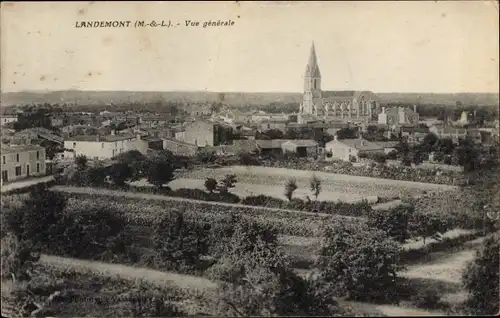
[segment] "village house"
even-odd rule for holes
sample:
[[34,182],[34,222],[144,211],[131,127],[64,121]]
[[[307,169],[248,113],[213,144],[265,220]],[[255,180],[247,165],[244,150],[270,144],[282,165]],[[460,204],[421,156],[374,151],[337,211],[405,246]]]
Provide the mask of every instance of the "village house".
[[333,140],[325,144],[326,160],[340,159],[346,161],[359,161],[359,155],[366,155],[372,153],[384,153],[384,148],[378,144],[370,142],[361,138],[353,139],[345,139],[339,140],[336,135]]
[[187,143],[179,140],[167,138],[163,138],[162,141],[162,145],[163,149],[168,150],[177,155],[190,156],[195,156],[199,148],[196,145]]
[[471,129],[460,127],[443,126],[439,125],[435,125],[430,127],[430,132],[434,133],[440,138],[447,138],[451,139],[456,144],[458,144],[459,140],[470,136],[475,143],[482,143],[482,138],[480,130],[475,128]]
[[378,142],[379,141],[373,143],[383,148],[384,153],[387,154],[391,153],[392,151],[396,151],[396,146],[400,143],[397,141],[382,141]]
[[275,139],[273,140],[258,140],[254,141],[256,142],[258,152],[262,155],[279,155],[283,154],[282,144],[289,140],[281,139]]
[[110,159],[119,154],[125,152],[132,150],[136,150],[144,154],[146,154],[148,147],[148,142],[141,139],[140,135],[125,134],[121,135],[116,135],[113,131],[111,135],[82,135],[72,137],[64,141],[65,155],[66,158],[82,155],[86,156],[87,158],[97,160]]
[[288,140],[281,144],[281,147],[284,153],[289,152],[296,153],[298,157],[312,157],[318,155],[318,143],[313,140]]
[[271,119],[267,120],[264,120],[259,123],[258,131],[263,132],[270,130],[279,130],[283,132],[287,131],[286,130],[287,124],[288,119]]
[[419,121],[419,115],[417,112],[415,105],[413,109],[401,107],[394,107],[387,109],[383,106],[381,112],[378,116],[378,123],[386,125],[399,125],[408,124],[417,125]]
[[199,147],[212,146],[217,146],[221,144],[230,144],[232,140],[233,131],[232,127],[226,124],[217,122],[200,121],[196,121],[186,125],[182,131],[176,133],[175,138],[184,142],[195,145]]
[[[166,125],[166,124],[170,123],[173,119],[172,116],[168,115],[147,115],[139,117],[138,122],[138,123],[141,128],[148,128]],[[134,119],[129,121],[134,122]]]
[[1,183],[4,183],[18,180],[32,176],[42,176],[46,174],[46,165],[45,161],[46,157],[44,148],[36,145],[8,146],[2,144],[1,149],[2,162],[1,167]]
[[13,115],[9,114],[2,114],[0,117],[1,126],[3,126],[9,123],[13,123],[18,121],[18,116],[17,114]]
[[420,143],[424,139],[426,135],[430,133],[430,129],[427,127],[416,127],[408,125],[403,125],[397,128],[396,129],[397,134],[398,133],[400,137],[405,139],[410,143]]

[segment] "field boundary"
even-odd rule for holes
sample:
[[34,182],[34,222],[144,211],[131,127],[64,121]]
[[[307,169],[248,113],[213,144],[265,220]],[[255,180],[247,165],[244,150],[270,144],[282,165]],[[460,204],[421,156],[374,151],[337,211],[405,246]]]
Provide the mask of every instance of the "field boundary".
[[203,204],[217,206],[222,206],[244,208],[274,212],[283,212],[291,214],[312,216],[331,217],[336,217],[348,219],[360,219],[363,217],[358,217],[335,214],[309,212],[276,208],[239,204],[220,202],[198,200],[154,194],[129,192],[105,189],[99,189],[87,187],[59,186],[54,186],[49,190],[58,192],[80,194],[87,194],[101,196],[110,196],[145,199],[160,201],[167,201],[188,202],[198,204]]

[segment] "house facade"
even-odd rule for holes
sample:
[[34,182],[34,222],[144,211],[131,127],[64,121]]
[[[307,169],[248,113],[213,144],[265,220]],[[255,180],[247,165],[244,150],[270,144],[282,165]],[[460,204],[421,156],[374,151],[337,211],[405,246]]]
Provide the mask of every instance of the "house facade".
[[46,158],[45,149],[42,147],[34,145],[14,146],[2,146],[1,151],[1,183],[3,184],[7,182],[14,181],[30,177],[31,176],[42,176],[46,174],[46,164],[45,160]]
[[327,153],[326,160],[331,160],[338,159],[346,161],[359,161],[359,156],[363,154],[376,153],[384,153],[384,147],[381,146],[375,143],[370,142],[361,138],[353,139],[345,139],[339,140],[335,135],[335,139],[325,144],[325,152]]
[[394,107],[387,109],[383,106],[381,112],[378,116],[378,123],[385,125],[402,125],[406,124],[417,125],[419,122],[419,114],[417,113],[416,106],[414,106],[414,109],[401,107]]
[[0,120],[1,126],[3,126],[9,123],[17,122],[18,120],[18,116],[16,115],[11,115],[3,114],[1,115],[0,116]]
[[163,138],[162,140],[163,144],[163,149],[168,150],[177,155],[189,156],[193,156],[197,154],[198,148],[196,145],[183,142],[179,140]]
[[215,122],[201,121],[196,121],[185,126],[183,132],[177,132],[175,138],[184,142],[195,145],[199,147],[216,146],[223,144],[231,143],[233,130],[232,127]]
[[125,152],[132,150],[136,150],[144,154],[147,154],[148,142],[141,139],[140,135],[128,135],[107,135],[103,136],[97,135],[83,135],[71,137],[70,139],[64,141],[65,155],[66,158],[75,157],[81,155],[85,155],[87,158],[97,160],[110,159],[119,154]]
[[298,157],[312,157],[318,155],[318,143],[313,140],[289,140],[282,143],[281,147],[284,152],[291,152],[297,154]]

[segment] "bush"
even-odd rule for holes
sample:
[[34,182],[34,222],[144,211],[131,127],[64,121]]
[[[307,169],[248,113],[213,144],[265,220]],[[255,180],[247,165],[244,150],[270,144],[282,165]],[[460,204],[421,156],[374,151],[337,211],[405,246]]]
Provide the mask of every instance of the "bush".
[[329,285],[336,297],[345,296],[350,299],[359,300],[377,300],[388,299],[393,296],[389,293],[395,286],[396,272],[400,270],[399,257],[402,248],[381,230],[371,228],[365,224],[336,223],[328,225],[323,228],[323,239],[320,245],[316,263],[320,271],[319,278]]
[[498,313],[499,309],[499,257],[500,243],[499,234],[495,233],[486,238],[480,251],[477,252],[475,260],[469,264],[463,275],[462,281],[469,293],[469,297],[467,304],[470,313],[476,315],[493,315]]
[[399,206],[389,210],[372,210],[368,214],[367,223],[369,227],[384,231],[388,236],[394,238],[397,242],[403,243],[410,237],[409,232],[409,224],[414,212],[414,208],[411,206]]
[[200,257],[208,252],[208,247],[209,227],[201,223],[186,220],[183,212],[175,211],[171,213],[166,214],[155,228],[153,240],[155,249],[157,253],[157,266],[169,270],[174,270],[182,272],[193,272],[199,270],[201,264]]

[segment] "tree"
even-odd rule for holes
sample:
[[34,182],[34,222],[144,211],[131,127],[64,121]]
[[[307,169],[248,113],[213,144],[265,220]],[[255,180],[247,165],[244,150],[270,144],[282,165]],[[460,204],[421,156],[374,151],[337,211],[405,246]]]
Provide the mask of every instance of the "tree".
[[107,173],[106,174],[106,169],[102,167],[96,167],[92,168],[89,168],[87,172],[88,178],[90,185],[99,187],[100,186],[104,186]]
[[75,157],[75,162],[78,171],[83,171],[87,168],[88,162],[88,160],[86,156],[84,155],[79,155]]
[[473,315],[494,315],[498,313],[499,309],[499,267],[500,269],[499,259],[500,241],[498,233],[494,233],[486,238],[483,243],[481,250],[477,252],[475,258],[468,266],[462,277],[462,281],[469,293],[469,298],[467,302],[468,308]]
[[174,173],[175,167],[173,161],[173,157],[168,154],[160,154],[155,157],[150,161],[149,166],[147,173],[147,178],[148,182],[154,185],[159,188],[175,179]]
[[147,169],[147,158],[140,152],[136,150],[133,150],[122,153],[115,157],[116,161],[120,163],[128,165],[131,169],[131,178],[130,176],[131,181],[136,181],[143,177]]
[[358,134],[357,130],[353,128],[342,128],[336,132],[338,139],[352,139],[357,138]]
[[447,231],[449,227],[446,221],[442,216],[436,215],[432,213],[426,212],[418,212],[412,214],[410,218],[408,228],[410,233],[412,237],[421,237],[423,240],[423,244],[425,245],[426,238],[432,238],[437,240],[441,240],[441,235]]
[[270,130],[263,131],[260,135],[260,139],[283,139],[283,133],[281,130],[277,129],[268,129]]
[[197,269],[199,265],[201,255],[206,254],[208,250],[209,228],[201,223],[198,223],[192,220],[188,220],[182,211],[173,211],[163,217],[156,227],[153,237],[153,241],[154,247],[157,252],[157,263],[167,269],[172,269],[184,272],[191,272]]
[[211,178],[207,178],[204,184],[206,189],[211,193],[213,193],[215,189],[216,191],[217,185],[217,181],[215,179]]
[[311,192],[315,195],[317,201],[319,195],[321,191],[321,181],[314,173],[310,181],[310,188]]
[[235,187],[236,182],[237,184],[236,175],[232,174],[227,174],[221,181],[220,179],[219,190],[219,191],[223,193],[227,193],[231,187],[232,188]]
[[218,261],[209,271],[209,277],[219,281],[216,300],[212,300],[210,305],[214,305],[219,315],[240,316],[330,315],[338,310],[335,302],[318,296],[312,283],[296,275],[291,267],[288,259],[281,249],[278,243],[276,229],[270,226],[251,219],[241,218],[236,225],[224,253]]
[[369,227],[378,229],[384,231],[388,236],[394,238],[397,242],[403,243],[410,237],[409,232],[409,223],[414,211],[414,206],[404,205],[402,206],[398,206],[388,211],[386,210],[371,209],[368,214],[367,223]]
[[424,138],[421,144],[423,151],[427,152],[425,153],[430,153],[433,151],[437,150],[439,147],[439,137],[433,133],[428,133]]
[[285,186],[285,191],[284,193],[286,197],[289,201],[291,201],[293,196],[293,192],[298,188],[297,185],[297,183],[295,179],[292,178],[288,180]]
[[389,293],[395,286],[396,273],[402,268],[399,259],[401,248],[399,244],[387,236],[383,231],[372,228],[363,223],[338,222],[331,224],[327,224],[322,230],[323,239],[319,247],[318,256],[316,264],[320,271],[318,280],[323,280],[337,297],[347,296],[348,299],[361,300],[379,300],[391,297]]
[[119,162],[112,165],[109,172],[109,175],[111,179],[116,185],[120,186],[124,186],[126,182],[127,181],[131,179],[134,172],[132,168],[126,163],[122,162]]

